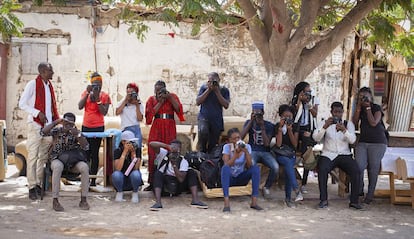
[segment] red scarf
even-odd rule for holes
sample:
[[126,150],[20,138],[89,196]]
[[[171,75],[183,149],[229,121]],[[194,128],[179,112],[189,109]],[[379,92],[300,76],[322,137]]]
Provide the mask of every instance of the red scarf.
[[[38,75],[36,79],[36,95],[34,108],[38,109],[41,112],[46,115],[45,110],[46,109],[45,104],[45,90],[43,81],[40,75]],[[54,90],[52,84],[48,81],[49,82],[48,86],[51,94],[52,106],[52,119],[53,121],[59,118],[59,114],[57,110],[55,97],[54,92]],[[44,125],[40,120],[39,116],[35,117],[34,116],[34,121],[41,125],[43,127]]]

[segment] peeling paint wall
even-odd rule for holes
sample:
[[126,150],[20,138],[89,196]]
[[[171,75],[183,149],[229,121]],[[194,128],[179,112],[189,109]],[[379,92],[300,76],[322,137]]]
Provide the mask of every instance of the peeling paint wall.
[[[261,56],[254,46],[246,29],[242,28],[228,29],[221,34],[209,29],[197,39],[189,38],[191,30],[189,25],[183,24],[172,29],[156,22],[147,22],[151,28],[144,43],[137,40],[135,36],[128,34],[126,25],[122,24],[115,28],[110,25],[103,26],[97,29],[95,42],[93,29],[90,19],[68,14],[19,13],[18,17],[24,22],[25,27],[52,34],[46,37],[27,35],[20,39],[14,39],[9,53],[7,101],[7,125],[8,143],[12,145],[26,137],[26,124],[27,114],[18,108],[18,101],[27,82],[35,78],[37,65],[41,61],[48,61],[55,67],[53,81],[61,114],[68,111],[78,114],[84,113],[77,108],[81,93],[87,87],[86,72],[96,70],[104,76],[103,90],[109,93],[113,102],[108,115],[114,115],[116,102],[124,96],[126,85],[130,82],[137,82],[140,88],[139,96],[144,102],[153,92],[153,85],[158,78],[165,80],[170,91],[177,93],[183,104],[188,124],[195,123],[199,108],[194,104],[199,87],[207,81],[207,74],[212,71],[218,72],[222,77],[222,84],[229,87],[232,101],[225,115],[247,116],[251,110],[250,105],[253,100],[265,100],[267,75],[262,64]],[[346,45],[337,48],[307,79],[321,100],[320,117],[329,116],[329,106],[332,101],[341,99],[341,66],[344,54],[349,54]],[[176,31],[175,38],[167,34]]]

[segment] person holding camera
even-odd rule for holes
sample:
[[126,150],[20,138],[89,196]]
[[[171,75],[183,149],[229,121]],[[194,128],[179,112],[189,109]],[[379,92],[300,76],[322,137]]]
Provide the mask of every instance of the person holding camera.
[[142,147],[142,136],[141,132],[140,123],[143,119],[144,107],[140,99],[138,94],[139,90],[138,86],[134,83],[129,83],[126,88],[126,92],[127,94],[121,101],[117,106],[116,111],[116,115],[120,115],[121,121],[121,130],[124,131],[128,130],[133,132],[137,141],[139,147]]
[[276,153],[276,159],[280,165],[284,165],[285,175],[285,202],[288,207],[292,208],[296,207],[295,203],[291,200],[291,193],[294,189],[296,196],[294,202],[303,200],[303,197],[299,188],[296,178],[295,170],[295,166],[296,158],[294,149],[297,147],[299,135],[299,126],[296,122],[295,124],[293,118],[294,107],[284,104],[279,106],[278,113],[279,111],[280,121],[275,125],[276,143],[274,147],[278,148],[282,148],[290,153],[284,155]]
[[260,170],[258,166],[253,164],[251,154],[252,150],[250,145],[243,142],[241,138],[238,128],[233,128],[228,131],[227,135],[230,142],[223,146],[223,160],[224,164],[221,170],[221,179],[224,198],[224,205],[223,212],[230,212],[229,187],[234,186],[244,186],[248,184],[251,179],[252,181],[252,191],[250,208],[260,211],[264,209],[257,204],[257,198],[259,194],[260,174]]
[[[174,113],[176,113],[180,121],[185,121],[182,105],[177,95],[168,91],[164,81],[158,80],[154,86],[154,96],[150,96],[146,103],[145,116],[147,125],[152,124],[151,127],[148,138],[148,142],[157,141],[169,144],[172,140],[176,139],[176,123],[174,117]],[[152,189],[153,176],[155,171],[154,162],[156,155],[154,150],[152,147],[148,147],[148,182],[150,185],[143,191],[151,191]]]
[[53,136],[53,143],[50,151],[50,155],[52,175],[52,181],[53,209],[59,212],[65,210],[58,200],[60,188],[60,179],[64,169],[68,170],[72,172],[81,174],[81,200],[78,206],[83,210],[89,210],[89,205],[87,201],[87,197],[89,189],[89,168],[86,162],[87,160],[85,151],[89,149],[89,145],[86,139],[76,127],[75,124],[76,116],[72,113],[69,112],[64,114],[63,119],[58,119],[42,128],[41,135],[46,136]]
[[217,72],[212,72],[208,74],[208,82],[200,87],[196,101],[196,105],[201,107],[198,116],[198,150],[205,153],[211,153],[214,147],[218,144],[220,135],[224,129],[223,114],[223,108],[227,109],[230,102],[230,95],[229,90],[225,87],[220,85],[220,78]]
[[321,125],[313,134],[313,138],[318,142],[323,142],[323,146],[321,155],[318,161],[318,180],[320,195],[320,202],[318,206],[320,209],[328,207],[328,200],[327,185],[328,175],[334,167],[338,167],[344,171],[351,178],[351,191],[349,207],[360,210],[363,209],[359,202],[359,183],[360,171],[357,162],[353,159],[349,144],[353,144],[356,140],[354,123],[342,120],[343,112],[344,112],[342,103],[338,102],[333,102],[331,105],[331,116],[320,124]]
[[139,147],[137,143],[137,139],[132,131],[126,130],[121,133],[121,142],[119,146],[114,153],[114,171],[112,174],[112,183],[116,190],[116,194],[115,201],[120,202],[124,201],[123,196],[123,192],[132,190],[131,203],[138,203],[139,201],[138,192],[139,188],[142,184],[142,180],[140,170],[139,172],[141,161],[141,147]]
[[274,125],[270,122],[263,119],[264,111],[264,103],[260,101],[252,103],[252,108],[251,119],[245,122],[243,130],[241,134],[241,138],[244,139],[247,134],[249,134],[249,144],[252,148],[252,152],[251,154],[254,166],[258,163],[262,163],[269,168],[269,174],[267,178],[266,182],[263,188],[263,193],[264,197],[270,197],[270,189],[278,174],[279,166],[276,160],[270,152],[270,141],[275,135],[274,129]]
[[372,202],[381,165],[381,161],[385,153],[388,142],[386,130],[382,120],[383,114],[380,105],[373,103],[373,99],[371,89],[367,87],[362,87],[358,93],[358,99],[356,109],[352,118],[353,124],[358,125],[359,123],[360,131],[360,135],[359,140],[355,148],[355,158],[359,166],[360,172],[360,187],[359,191],[360,195],[364,195],[364,184],[363,180],[364,174],[364,170],[367,169],[368,175],[368,191],[364,199],[364,203],[369,204]]
[[[82,132],[104,132],[104,116],[107,114],[111,100],[108,94],[102,91],[102,76],[96,72],[92,74],[90,81],[92,84],[87,86],[86,90],[82,93],[81,98],[78,104],[79,110],[85,109],[84,112],[82,127]],[[99,150],[101,143],[101,138],[87,138],[90,147],[87,152],[88,158],[90,162],[90,174],[95,176],[98,170],[99,162]],[[92,178],[90,186],[96,186],[96,178]]]
[[35,79],[28,82],[19,100],[19,108],[28,113],[27,124],[27,147],[28,151],[27,166],[27,180],[29,191],[29,199],[36,201],[41,192],[40,184],[43,179],[43,165],[47,160],[49,148],[52,142],[51,137],[44,137],[39,134],[40,129],[54,120],[59,119],[59,114],[57,109],[55,93],[51,81],[54,73],[52,65],[46,62],[42,62],[38,66],[39,75]]
[[166,191],[170,196],[174,195],[178,195],[182,192],[188,189],[191,191],[192,199],[190,206],[202,209],[208,209],[208,205],[199,200],[197,192],[198,188],[198,180],[197,173],[189,167],[188,161],[180,154],[181,144],[180,140],[173,140],[169,145],[161,142],[154,141],[150,142],[150,147],[156,152],[157,156],[156,160],[157,168],[154,174],[153,185],[156,202],[150,209],[152,211],[158,211],[163,208],[161,201],[162,192]]
[[[294,122],[299,124],[300,128],[299,135],[299,139],[301,142],[299,150],[303,156],[307,149],[308,151],[308,147],[313,147],[315,143],[312,138],[312,133],[316,126],[315,120],[317,116],[318,112],[318,107],[320,103],[319,98],[312,95],[312,91],[309,83],[305,82],[300,82],[295,86],[292,100],[292,104],[295,108],[295,113]],[[309,171],[308,169],[304,169],[301,186],[302,193],[307,193],[305,186],[307,182]]]

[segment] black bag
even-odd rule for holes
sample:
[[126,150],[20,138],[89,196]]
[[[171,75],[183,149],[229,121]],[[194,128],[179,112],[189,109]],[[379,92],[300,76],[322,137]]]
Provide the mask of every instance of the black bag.
[[221,145],[217,145],[210,151],[209,156],[208,158],[213,159],[222,159],[222,153],[224,144],[219,144]]
[[59,155],[58,159],[63,163],[65,168],[68,169],[70,169],[76,165],[79,161],[87,162],[87,157],[85,151],[84,151],[81,149],[73,149],[75,150],[71,150],[65,151]]
[[289,146],[287,145],[283,145],[283,144],[279,147],[275,146],[271,148],[271,152],[274,157],[279,156],[293,157],[295,155],[295,151]]
[[208,159],[201,163],[200,168],[201,180],[206,184],[207,188],[211,189],[212,188],[220,188],[221,186],[221,168],[224,162],[220,159]]
[[207,159],[208,157],[209,156],[205,153],[203,152],[193,151],[185,154],[184,158],[188,161],[189,165],[189,167],[199,170],[200,168],[201,163]]

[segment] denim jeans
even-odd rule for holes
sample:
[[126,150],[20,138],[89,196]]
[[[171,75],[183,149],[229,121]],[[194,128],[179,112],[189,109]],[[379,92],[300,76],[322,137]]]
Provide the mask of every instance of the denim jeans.
[[296,176],[294,166],[296,161],[295,157],[291,157],[291,158],[284,156],[277,156],[276,160],[277,160],[279,164],[284,166],[285,172],[285,197],[287,200],[291,200],[291,195],[292,189],[295,190],[299,188],[296,180]]
[[136,170],[133,170],[130,174],[129,176],[125,176],[121,171],[114,171],[112,174],[112,182],[117,192],[119,192],[128,191],[132,189],[133,192],[138,192],[139,187],[141,184],[142,180],[140,171]]
[[258,151],[252,151],[251,156],[252,156],[253,164],[256,165],[257,163],[261,163],[268,167],[270,170],[269,169],[269,174],[267,179],[265,185],[266,188],[270,188],[275,180],[277,176],[279,168],[279,165],[276,160],[272,155],[270,152]]
[[141,130],[139,125],[133,125],[131,126],[125,127],[123,131],[129,130],[129,131],[133,132],[136,138],[138,138],[138,142],[137,143],[140,148],[142,148],[142,135]]
[[256,198],[259,194],[260,174],[260,170],[258,166],[257,165],[253,165],[248,169],[239,174],[236,178],[231,175],[231,167],[227,165],[224,165],[221,170],[221,176],[222,186],[224,197],[229,197],[229,187],[232,186],[243,186],[247,185],[251,178],[252,182],[252,196]]
[[220,135],[222,130],[217,127],[212,126],[212,125],[208,120],[204,119],[199,119],[198,122],[198,150],[202,152],[209,153],[211,153],[211,151],[219,142]]

